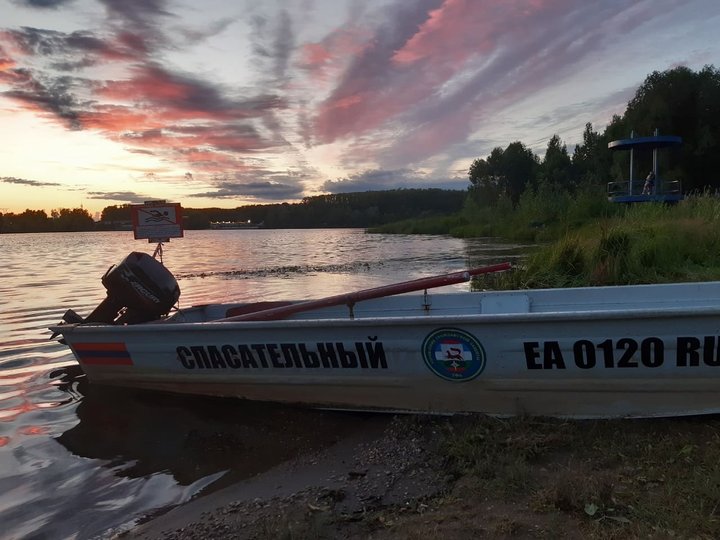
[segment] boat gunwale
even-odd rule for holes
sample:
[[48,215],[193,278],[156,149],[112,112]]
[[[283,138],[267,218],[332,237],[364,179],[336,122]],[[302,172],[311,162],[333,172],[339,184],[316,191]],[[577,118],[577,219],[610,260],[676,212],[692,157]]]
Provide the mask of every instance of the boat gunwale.
[[199,331],[306,328],[310,327],[381,326],[445,325],[492,324],[532,322],[607,320],[618,320],[643,318],[671,318],[675,317],[694,318],[713,316],[720,316],[720,307],[697,306],[693,307],[618,309],[571,311],[528,312],[431,315],[325,318],[227,322],[210,321],[180,322],[156,321],[140,324],[124,326],[92,323],[88,324],[80,323],[50,326],[49,330],[62,334],[79,332],[96,333],[111,331],[113,333],[139,333],[168,331],[180,332],[192,329]]

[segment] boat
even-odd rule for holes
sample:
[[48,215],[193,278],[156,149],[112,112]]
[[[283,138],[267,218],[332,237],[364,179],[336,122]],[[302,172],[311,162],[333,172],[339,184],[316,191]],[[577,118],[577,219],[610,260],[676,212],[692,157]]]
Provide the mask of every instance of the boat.
[[321,408],[432,413],[485,413],[493,415],[537,415],[574,418],[652,417],[720,413],[720,282],[664,284],[505,291],[441,292],[436,288],[469,280],[475,275],[509,269],[505,263],[308,301],[209,304],[173,310],[181,291],[169,270],[149,255],[134,252],[102,276],[108,297],[85,319],[70,309],[52,330],[72,351],[92,384],[287,403]]
[[258,229],[263,227],[263,223],[254,223],[249,220],[247,221],[213,221],[209,222],[210,228],[216,230],[224,230],[247,229]]

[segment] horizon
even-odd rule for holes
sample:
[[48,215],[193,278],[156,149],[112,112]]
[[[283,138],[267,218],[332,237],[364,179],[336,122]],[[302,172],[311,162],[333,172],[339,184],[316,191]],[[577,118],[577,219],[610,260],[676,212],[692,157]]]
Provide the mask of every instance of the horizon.
[[200,8],[168,0],[13,0],[5,9],[0,36],[0,213],[85,207],[92,216],[109,206],[163,199],[191,208],[234,208],[245,205],[296,202],[309,195],[409,188],[467,189],[470,163],[518,139],[541,157],[551,136],[558,134],[571,154],[588,122],[601,133],[615,114],[622,115],[638,87],[650,73],[684,66],[697,70],[720,59],[716,29],[720,21],[720,5],[710,0],[652,0],[587,3],[579,0],[539,0],[511,3],[463,0],[303,0],[246,5],[243,10],[216,0]]
[[[49,220],[51,217],[51,211],[60,210],[86,210],[96,223],[100,222],[102,213],[105,209],[114,207],[119,208],[126,206],[137,205],[141,206],[150,203],[155,203],[180,204],[182,210],[205,211],[217,210],[226,211],[240,210],[245,207],[281,205],[286,203],[286,201],[265,202],[252,202],[235,206],[220,207],[216,206],[200,207],[183,205],[174,201],[147,200],[140,203],[129,203],[109,204],[97,211],[91,212],[82,206],[74,207],[56,207],[51,210],[47,210],[40,208],[26,208],[20,211],[12,211],[4,212],[0,211],[0,215],[19,215],[26,211],[45,211]],[[368,190],[361,192],[342,192],[342,194],[349,195],[354,195],[362,193],[379,193],[400,190],[432,189],[450,191],[467,191],[467,188],[446,188],[424,187],[408,187],[406,188],[396,188]],[[320,197],[335,194],[329,193],[314,195],[308,197]],[[290,204],[301,204],[303,200],[298,200],[287,203]]]

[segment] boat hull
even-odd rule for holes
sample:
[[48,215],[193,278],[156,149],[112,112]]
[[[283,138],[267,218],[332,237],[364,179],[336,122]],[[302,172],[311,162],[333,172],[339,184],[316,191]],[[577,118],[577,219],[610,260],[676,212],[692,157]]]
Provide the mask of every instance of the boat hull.
[[[538,415],[581,418],[676,416],[720,412],[720,310],[712,306],[720,288],[716,283],[712,288],[674,289],[679,296],[694,295],[703,300],[688,307],[674,307],[671,298],[658,308],[638,302],[633,309],[615,309],[613,298],[598,291],[587,293],[604,298],[603,308],[581,310],[554,306],[541,312],[542,296],[483,293],[462,294],[478,313],[433,315],[432,309],[415,316],[364,316],[353,318],[316,318],[263,322],[169,322],[117,327],[105,325],[63,325],[52,329],[61,333],[93,383],[184,393],[213,395],[345,409],[412,411],[432,413],[480,412],[497,415]],[[643,289],[649,304],[659,289]],[[426,297],[415,297],[414,304],[427,303]]]

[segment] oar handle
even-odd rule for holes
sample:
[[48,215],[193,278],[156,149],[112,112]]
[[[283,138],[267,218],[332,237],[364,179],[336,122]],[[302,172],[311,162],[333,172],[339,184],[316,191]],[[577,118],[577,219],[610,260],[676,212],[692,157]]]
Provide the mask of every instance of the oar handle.
[[488,266],[480,267],[452,273],[413,280],[319,299],[300,302],[294,304],[257,311],[223,319],[219,319],[217,322],[261,321],[282,319],[296,313],[327,307],[345,304],[353,304],[360,301],[455,284],[469,281],[472,276],[507,270],[511,269],[511,264],[507,262]]

